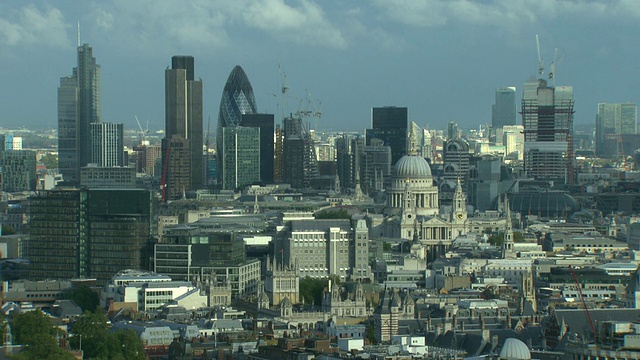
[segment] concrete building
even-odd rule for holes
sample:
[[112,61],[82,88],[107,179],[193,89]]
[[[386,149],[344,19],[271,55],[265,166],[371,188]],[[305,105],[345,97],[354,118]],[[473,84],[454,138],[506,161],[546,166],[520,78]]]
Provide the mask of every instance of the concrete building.
[[36,189],[37,178],[36,171],[36,152],[31,150],[8,150],[0,152],[0,188],[2,191],[11,192],[32,191]]
[[92,123],[90,128],[91,130],[91,163],[101,167],[121,167],[125,165],[124,147],[123,140],[123,124],[109,123]]
[[136,188],[136,169],[133,167],[101,167],[90,164],[87,166],[80,169],[80,185],[84,187],[91,188],[129,189]]

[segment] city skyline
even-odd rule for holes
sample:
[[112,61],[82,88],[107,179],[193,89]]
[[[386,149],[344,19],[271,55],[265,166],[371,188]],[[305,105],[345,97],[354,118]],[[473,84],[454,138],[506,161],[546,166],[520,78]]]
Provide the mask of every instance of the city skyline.
[[271,0],[259,3],[249,0],[237,2],[192,2],[178,6],[173,3],[138,2],[131,4],[116,2],[77,4],[66,0],[50,6],[40,2],[1,5],[0,70],[8,86],[2,87],[0,97],[6,100],[0,117],[3,127],[56,127],[56,90],[60,76],[67,73],[76,53],[76,25],[80,22],[82,42],[90,44],[102,67],[102,111],[104,121],[125,123],[125,129],[135,129],[134,115],[149,123],[151,129],[163,129],[163,79],[161,74],[171,54],[191,54],[196,58],[204,85],[204,116],[215,116],[228,69],[240,63],[251,80],[260,112],[280,114],[282,77],[286,74],[287,95],[285,112],[294,112],[305,106],[308,98],[324,115],[318,122],[320,130],[362,130],[370,124],[370,108],[391,105],[409,108],[409,121],[439,129],[451,120],[459,123],[461,128],[475,128],[490,121],[495,88],[515,85],[519,102],[524,82],[538,70],[535,35],[540,34],[542,56],[547,67],[552,60],[554,47],[560,48],[556,84],[574,86],[576,101],[576,124],[593,124],[598,102],[638,102],[639,94],[632,77],[637,49],[625,45],[632,42],[634,23],[640,16],[633,3],[625,1],[548,1],[488,2],[480,5],[470,1],[444,2],[429,1],[373,2],[359,5],[343,1],[323,3],[308,0],[292,1]]

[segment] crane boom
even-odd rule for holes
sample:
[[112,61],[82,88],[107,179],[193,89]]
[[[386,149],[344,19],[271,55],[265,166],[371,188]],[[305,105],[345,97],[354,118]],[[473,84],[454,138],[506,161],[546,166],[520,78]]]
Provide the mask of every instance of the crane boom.
[[538,35],[536,33],[536,44],[538,60],[538,75],[541,76],[543,75],[544,71],[544,65],[542,57],[541,58],[540,44]]
[[596,332],[595,326],[588,309],[586,302],[582,293],[580,284],[576,273],[573,267],[569,266],[577,291],[581,301],[584,308],[586,318],[591,331],[591,336],[595,336]]

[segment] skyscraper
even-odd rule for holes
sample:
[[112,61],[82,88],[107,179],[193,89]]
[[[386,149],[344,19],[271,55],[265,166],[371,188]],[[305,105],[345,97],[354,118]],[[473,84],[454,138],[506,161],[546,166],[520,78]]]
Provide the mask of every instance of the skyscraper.
[[226,190],[234,190],[251,184],[260,181],[260,128],[256,127],[249,127],[237,126],[235,127],[223,127],[222,146],[221,145],[223,157],[219,158],[222,166],[222,188]]
[[[216,147],[219,160],[224,157],[222,145],[222,136],[224,127],[229,127],[242,126],[242,114],[252,114],[257,112],[256,103],[252,87],[246,74],[240,65],[235,66],[230,74],[224,87],[220,103],[216,137]],[[222,177],[221,162],[218,160],[219,176]]]
[[267,183],[274,183],[274,114],[243,114],[241,117],[242,126],[247,127],[260,128],[260,181]]
[[632,103],[599,103],[596,118],[596,133],[595,137],[596,153],[599,156],[616,156],[618,152],[629,152],[636,149],[634,148],[627,149],[624,145],[624,136],[638,134],[637,117],[637,106]]
[[407,153],[408,110],[406,107],[400,107],[389,106],[385,107],[377,107],[372,108],[372,128],[366,130],[366,145],[371,145],[371,139],[376,138],[382,140],[386,146],[391,147],[392,157],[392,163],[394,164],[403,156]]
[[79,181],[80,168],[91,162],[91,148],[90,123],[101,123],[100,80],[100,67],[93,56],[91,47],[87,44],[78,47],[78,66],[74,68],[71,76],[61,78],[58,90],[58,135],[59,169],[65,181],[75,182]]
[[495,103],[492,107],[492,129],[498,129],[508,125],[516,125],[516,87],[504,87],[496,89],[495,94]]
[[571,86],[548,86],[547,81],[543,79],[532,79],[524,84],[522,103],[522,115],[524,130],[524,164],[527,175],[538,180],[552,180],[564,184],[573,184],[573,129],[574,107],[573,91]]
[[109,123],[91,123],[91,145],[92,149],[91,156],[91,163],[95,164],[100,167],[119,167],[124,166],[123,124]]
[[172,68],[165,70],[165,138],[162,143],[163,165],[162,174],[163,196],[164,200],[180,198],[184,192],[200,189],[204,185],[203,138],[203,105],[202,80],[194,81],[194,59],[190,56],[173,56],[172,61]]

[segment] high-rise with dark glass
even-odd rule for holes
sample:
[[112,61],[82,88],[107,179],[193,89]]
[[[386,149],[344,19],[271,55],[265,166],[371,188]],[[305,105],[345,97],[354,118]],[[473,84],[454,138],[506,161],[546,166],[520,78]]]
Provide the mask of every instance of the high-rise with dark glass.
[[516,87],[504,87],[496,89],[495,94],[495,103],[492,107],[492,128],[499,129],[507,125],[516,125]]
[[596,118],[595,136],[596,154],[602,157],[609,157],[621,155],[626,156],[631,155],[636,148],[635,144],[628,144],[630,138],[636,137],[638,133],[637,116],[637,106],[633,103],[599,103]]
[[203,104],[202,81],[194,79],[194,59],[190,56],[173,56],[172,61],[172,68],[165,70],[165,137],[162,143],[162,153],[163,165],[162,172],[163,200],[180,198],[186,192],[199,189],[204,186],[203,133]]
[[[240,65],[235,66],[230,74],[224,87],[220,103],[216,137],[216,148],[219,160],[224,158],[224,150],[222,146],[223,127],[230,127],[243,126],[242,121],[242,115],[257,113],[256,103],[252,87],[246,74]],[[218,172],[219,182],[222,182],[222,173],[221,162],[218,160]]]
[[260,130],[260,180],[265,183],[274,183],[274,114],[243,114],[241,118],[242,126],[246,127],[259,128]]
[[93,56],[91,46],[84,44],[77,49],[78,66],[73,69],[72,75],[61,78],[58,90],[58,135],[59,169],[65,181],[74,182],[79,181],[80,168],[91,162],[91,123],[101,123],[100,78],[100,67]]
[[388,106],[384,107],[376,107],[372,108],[372,128],[366,130],[366,144],[371,145],[371,139],[376,138],[382,140],[386,146],[391,147],[392,161],[393,165],[403,156],[407,153],[408,110],[406,107],[401,107]]

